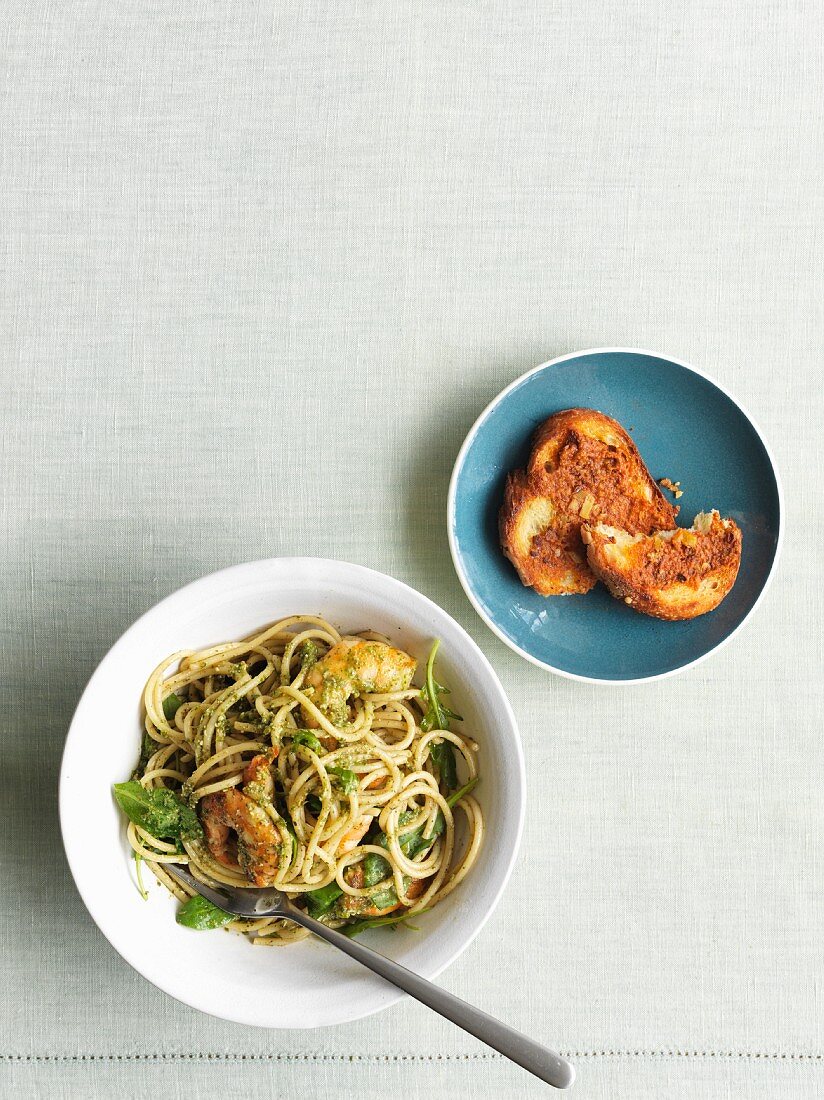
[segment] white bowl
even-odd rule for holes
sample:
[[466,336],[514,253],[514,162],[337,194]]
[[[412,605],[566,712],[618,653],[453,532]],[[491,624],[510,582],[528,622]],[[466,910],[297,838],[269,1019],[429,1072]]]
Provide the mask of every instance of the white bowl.
[[423,595],[395,579],[357,565],[315,558],[284,558],[245,563],[210,575],[177,591],[150,610],[123,635],[94,672],[76,710],[67,739],[60,772],[60,816],[66,855],[79,892],[97,925],[122,957],[152,983],[186,1004],[232,1022],[276,1028],[311,1028],[353,1020],[386,1008],[403,995],[337,951],[312,938],[285,948],[259,948],[223,931],[196,932],[175,924],[176,903],[153,879],[147,903],[137,893],[123,818],[112,797],[111,784],[128,779],[140,750],[142,686],[157,663],[173,651],[241,637],[289,613],[321,614],[345,631],[377,629],[422,660],[435,637],[443,641],[438,658],[439,678],[451,687],[456,708],[481,746],[479,763],[482,779],[476,793],[485,815],[487,836],[478,861],[460,887],[432,911],[417,919],[418,930],[373,930],[367,942],[417,973],[433,979],[463,951],[483,927],[507,883],[520,842],[525,796],[523,756],[514,715],[493,669],[474,642],[452,618]]

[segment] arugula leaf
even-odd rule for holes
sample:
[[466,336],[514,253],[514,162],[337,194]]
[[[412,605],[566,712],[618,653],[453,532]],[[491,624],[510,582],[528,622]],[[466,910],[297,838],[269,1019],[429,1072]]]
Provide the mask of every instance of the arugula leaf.
[[421,728],[425,733],[435,729],[449,730],[449,720],[463,721],[461,716],[451,710],[442,702],[441,695],[450,694],[449,689],[435,680],[434,675],[434,663],[437,652],[440,646],[440,640],[436,639],[432,647],[426,664],[425,683],[421,690],[422,696],[427,705],[421,724]]
[[307,910],[310,916],[317,918],[326,913],[343,893],[337,881],[333,880],[324,887],[307,892],[303,895],[307,902]]
[[162,707],[165,719],[171,722],[174,718],[178,709],[186,701],[174,693],[170,693],[163,701]]
[[441,782],[449,792],[453,790],[458,786],[456,757],[453,743],[444,740],[439,743],[430,742],[430,757],[438,770]]
[[178,911],[176,917],[177,923],[196,930],[209,930],[223,927],[237,918],[234,915],[225,911],[197,893],[191,897]]
[[345,794],[350,794],[357,790],[359,784],[356,774],[352,771],[342,766],[331,766],[327,768],[327,772],[334,777]]
[[203,836],[203,830],[199,819],[195,811],[189,805],[181,799],[180,802],[180,822],[179,835],[180,839],[196,840]]
[[166,788],[144,789],[138,781],[131,781],[113,785],[114,797],[131,821],[159,839],[197,839],[203,836],[202,826],[196,814],[180,797],[177,793]]
[[141,751],[139,759],[135,769],[131,776],[134,781],[144,774],[148,762],[151,757],[161,746],[150,737],[148,733],[144,731],[141,744]]
[[[339,931],[350,937],[357,935],[366,930],[381,927],[392,926],[408,922],[408,911],[395,916],[358,920],[341,927]],[[428,909],[418,911],[415,916],[428,912]],[[407,923],[408,927],[416,931],[418,930],[415,926]]]
[[317,736],[309,730],[305,729],[296,729],[283,732],[285,737],[291,738],[293,744],[301,744],[318,754],[323,753],[323,748]]
[[174,838],[179,834],[180,810],[180,799],[171,791],[165,788],[145,789],[139,782],[130,781],[126,783],[115,784],[113,789],[116,800],[130,820],[155,836],[162,838]]
[[[391,884],[377,891],[369,897],[370,906],[378,910],[383,910],[388,909],[398,904],[398,897],[394,884]],[[408,889],[409,878],[403,877],[405,889]]]
[[364,876],[364,887],[370,887],[387,878],[391,870],[389,863],[382,857],[376,853],[370,852],[364,856],[361,864]]
[[[393,881],[385,883],[371,895],[364,897],[356,897],[344,896],[339,899],[333,911],[333,916],[346,919],[356,917],[366,909],[372,908],[382,911],[393,909],[398,906],[398,897]],[[403,881],[407,890],[411,880],[404,876]]]
[[452,809],[464,797],[470,793],[478,784],[480,778],[476,777],[447,797],[447,803]]

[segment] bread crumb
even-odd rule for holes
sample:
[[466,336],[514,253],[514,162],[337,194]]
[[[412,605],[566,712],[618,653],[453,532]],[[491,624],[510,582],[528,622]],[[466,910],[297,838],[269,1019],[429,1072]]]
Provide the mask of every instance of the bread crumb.
[[673,481],[667,477],[659,479],[659,484],[673,493],[676,499],[680,499],[683,494],[680,481]]

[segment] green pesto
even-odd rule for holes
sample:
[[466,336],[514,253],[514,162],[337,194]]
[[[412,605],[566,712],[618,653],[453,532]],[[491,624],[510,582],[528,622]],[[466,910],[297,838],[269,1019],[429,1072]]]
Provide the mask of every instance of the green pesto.
[[298,654],[302,671],[306,670],[317,662],[319,650],[317,645],[310,639],[308,639],[301,644],[298,650]]
[[267,786],[264,781],[258,780],[254,780],[243,785],[243,793],[259,805],[263,806],[272,805],[271,800]]

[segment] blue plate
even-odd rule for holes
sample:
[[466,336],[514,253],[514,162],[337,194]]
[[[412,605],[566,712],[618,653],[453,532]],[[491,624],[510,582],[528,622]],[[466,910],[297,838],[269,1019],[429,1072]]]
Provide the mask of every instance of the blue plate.
[[[561,357],[531,371],[507,387],[478,418],[458,455],[450,486],[448,516],[450,547],[459,578],[475,608],[498,637],[529,660],[560,675],[593,682],[637,682],[668,676],[699,661],[730,639],[754,610],[774,570],[780,546],[783,508],[779,478],[767,445],[748,415],[718,384],[685,363],[634,349],[596,349]],[[619,421],[631,434],[653,477],[682,482],[680,524],[689,527],[696,512],[715,508],[738,523],[743,533],[742,563],[735,587],[715,611],[688,622],[667,623],[637,613],[613,598],[601,584],[584,596],[542,597],[523,585],[499,547],[497,520],[507,472],[526,465],[533,431],[553,412],[576,406],[596,408]]]

